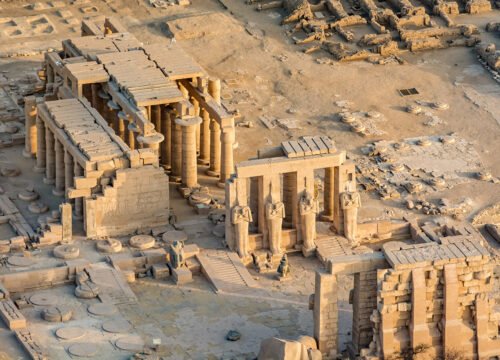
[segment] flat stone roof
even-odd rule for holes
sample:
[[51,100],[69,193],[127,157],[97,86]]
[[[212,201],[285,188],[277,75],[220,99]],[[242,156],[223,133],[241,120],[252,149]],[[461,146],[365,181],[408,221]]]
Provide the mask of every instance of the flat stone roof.
[[[97,112],[91,112],[82,103],[79,99],[63,99],[65,100],[48,101],[44,103],[56,126],[62,129],[67,135],[72,143],[91,161],[96,161],[107,160],[123,156],[123,152],[117,143],[115,143],[108,132],[99,124],[96,117],[101,117]],[[105,123],[104,119],[100,118],[100,123]]]
[[175,82],[167,78],[157,66],[155,62],[151,61],[142,50],[137,50],[128,52],[101,54],[97,56],[98,60],[104,67],[110,76],[112,81],[116,82],[121,92],[135,104],[138,106],[146,106],[173,103],[181,101],[184,99]]
[[78,63],[66,64],[66,68],[70,73],[73,76],[77,79],[80,84],[93,83],[98,83],[107,82],[109,79],[109,75],[105,70],[102,64],[98,64],[96,61],[92,61]]
[[68,41],[72,46],[80,55],[92,60],[99,54],[117,52],[124,52],[135,49],[139,49],[142,45],[131,33],[120,33],[105,36],[101,35],[77,37],[69,39]]
[[285,141],[281,143],[282,150],[283,150],[285,155],[289,158],[301,157],[306,156],[325,154],[331,154],[337,151],[334,145],[332,140],[327,136],[305,136],[296,141],[295,140]]

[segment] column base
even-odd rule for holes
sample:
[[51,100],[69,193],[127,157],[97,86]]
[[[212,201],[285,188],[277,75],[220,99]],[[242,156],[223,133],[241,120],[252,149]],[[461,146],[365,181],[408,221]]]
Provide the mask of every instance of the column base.
[[33,169],[34,172],[37,173],[45,173],[46,169],[45,167],[41,168],[41,167],[34,166]]
[[318,220],[322,222],[333,222],[333,216],[323,215],[323,214],[319,216]]
[[169,175],[169,182],[180,183],[181,181],[181,176],[171,175]]
[[63,190],[58,190],[54,188],[52,191],[53,195],[60,197],[64,196],[65,195],[65,191]]
[[220,172],[218,171],[214,171],[209,169],[209,170],[206,171],[206,175],[213,177],[220,177]]
[[45,177],[43,179],[44,184],[51,185],[55,183],[55,179],[49,179]]
[[28,158],[34,158],[34,154],[30,152],[27,152],[26,149],[23,149],[22,152],[23,157]]
[[207,165],[207,167],[210,163],[210,161],[206,159],[204,159],[198,158],[197,161],[198,164],[201,165]]
[[217,185],[219,188],[225,188],[225,182],[218,182]]
[[169,171],[171,170],[171,166],[170,165],[160,164],[160,165],[164,170],[168,172]]

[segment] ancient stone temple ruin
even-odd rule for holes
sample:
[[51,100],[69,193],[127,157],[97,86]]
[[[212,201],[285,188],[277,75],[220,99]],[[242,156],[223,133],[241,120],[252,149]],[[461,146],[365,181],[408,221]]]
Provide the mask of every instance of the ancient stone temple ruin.
[[237,163],[235,175],[226,183],[226,243],[242,257],[269,251],[277,262],[284,251],[301,250],[305,256],[314,255],[316,247],[316,220],[319,214],[318,190],[315,184],[315,171],[322,170],[324,176],[323,209],[321,219],[330,222],[338,233],[343,234],[352,241],[356,239],[357,209],[359,205],[359,196],[355,191],[355,180],[354,165],[346,161],[346,152],[337,150],[330,138],[322,136],[302,137],[299,141],[284,141],[277,147],[259,151],[257,158]]
[[439,224],[420,226],[416,223],[410,223],[411,238],[417,243],[389,242],[383,245],[383,251],[374,253],[330,258],[326,271],[318,271],[316,275],[316,292],[311,298],[315,324],[314,332],[320,350],[328,360],[337,356],[339,341],[337,290],[339,276],[354,276],[354,284],[350,298],[353,312],[352,337],[347,347],[351,356],[359,356],[363,359],[389,359],[406,354],[421,359],[453,358],[458,355],[466,358],[489,359],[499,354],[500,344],[498,337],[499,320],[494,311],[495,300],[489,296],[494,286],[494,260],[483,246],[481,235],[469,225]]
[[[54,194],[65,197],[74,203],[75,217],[84,219],[86,235],[91,237],[123,234],[168,223],[169,211],[168,181],[180,182],[182,191],[185,196],[200,186],[198,180],[198,164],[209,165],[208,174],[219,178],[222,186],[233,170],[234,117],[220,106],[220,81],[208,78],[203,69],[198,65],[177,45],[143,45],[131,34],[124,31],[119,23],[109,19],[104,22],[104,34],[91,22],[84,22],[82,29],[83,36],[63,41],[63,53],[51,52],[46,54],[42,75],[45,80],[46,95],[44,101],[30,97],[27,104],[32,110],[27,112],[25,154],[37,157],[36,170],[45,172],[45,183],[54,184]],[[163,172],[168,169],[169,177]]]

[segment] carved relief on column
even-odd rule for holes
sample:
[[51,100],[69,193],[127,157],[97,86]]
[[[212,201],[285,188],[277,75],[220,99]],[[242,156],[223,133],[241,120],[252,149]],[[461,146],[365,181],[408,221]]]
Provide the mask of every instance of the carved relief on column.
[[220,173],[221,165],[221,142],[220,138],[221,132],[220,125],[214,120],[211,121],[210,130],[211,137],[210,140],[210,166],[206,173],[210,176],[219,177]]
[[221,138],[222,149],[221,158],[221,163],[220,180],[218,184],[220,187],[224,187],[225,182],[231,175],[234,171],[233,148],[234,142],[235,140],[234,127],[228,127],[222,129]]
[[358,192],[354,192],[346,191],[340,195],[340,202],[341,208],[343,212],[344,218],[344,235],[351,243],[353,247],[358,245],[358,240],[356,239],[357,233],[357,219],[358,209],[361,205],[360,195]]
[[231,212],[231,221],[234,226],[235,240],[237,251],[240,257],[245,257],[249,255],[249,225],[253,220],[251,210],[249,206],[234,206]]
[[317,201],[314,198],[313,194],[305,189],[299,201],[299,212],[301,224],[301,230],[303,242],[302,250],[303,254],[307,257],[313,255],[316,248],[315,240],[316,238],[316,216],[318,209]]
[[162,109],[161,132],[164,136],[164,140],[161,145],[161,164],[165,170],[170,169],[171,165],[171,131],[172,127],[171,126],[170,111],[168,107],[164,106]]
[[279,201],[276,202],[268,201],[265,207],[265,215],[267,223],[269,243],[271,252],[274,255],[278,255],[282,253],[281,244],[282,227],[283,219],[285,216],[285,207],[283,202]]
[[55,179],[55,157],[54,140],[54,136],[50,128],[46,127],[45,130],[45,142],[46,158],[45,165],[46,167],[45,172],[46,174],[43,180],[45,184],[53,184]]
[[[74,163],[73,156],[67,151],[66,150],[64,154],[65,176],[65,192],[67,195],[67,192],[70,188],[74,186]],[[73,203],[72,199],[68,201]]]
[[200,127],[200,152],[198,160],[198,163],[205,165],[208,165],[210,162],[210,136],[211,138],[210,129],[210,118],[209,114],[205,109],[201,109],[200,115],[203,121]]
[[64,196],[65,192],[65,173],[64,152],[64,148],[62,144],[59,140],[55,139],[55,186],[52,192],[56,196]]

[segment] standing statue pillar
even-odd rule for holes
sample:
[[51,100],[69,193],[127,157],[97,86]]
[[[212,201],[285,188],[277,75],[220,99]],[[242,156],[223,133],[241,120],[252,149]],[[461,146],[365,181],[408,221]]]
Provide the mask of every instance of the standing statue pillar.
[[236,206],[232,208],[231,217],[231,221],[234,226],[235,239],[236,247],[239,256],[243,258],[249,256],[249,225],[253,220],[251,210],[249,206]]
[[304,190],[299,201],[299,212],[301,224],[300,228],[303,242],[302,248],[302,252],[305,257],[308,257],[314,254],[316,247],[315,241],[316,237],[316,216],[318,208],[317,202],[309,191]]
[[276,202],[269,201],[266,205],[265,210],[268,232],[269,241],[271,253],[274,255],[278,255],[282,253],[281,244],[282,227],[283,219],[285,216],[285,210],[284,203],[280,201]]
[[344,235],[351,243],[352,247],[358,246],[359,242],[356,238],[357,234],[357,219],[358,209],[361,205],[360,195],[358,192],[354,192],[346,191],[340,195],[341,209],[343,210],[344,220]]
[[46,149],[45,130],[45,126],[41,118],[37,115],[36,121],[37,133],[36,138],[37,138],[36,164],[33,170],[37,173],[41,173],[45,172],[46,164]]
[[36,98],[35,96],[29,96],[25,98],[24,108],[25,114],[25,147],[23,151],[23,156],[27,158],[32,158],[36,154],[37,150],[37,130],[36,119],[37,115]]
[[180,119],[181,118],[176,119],[176,124],[180,125],[182,129],[182,177],[182,185],[189,188],[193,188],[198,187],[197,168],[196,134],[197,126],[201,123],[201,119],[197,116],[192,118]]
[[64,196],[65,192],[65,175],[64,152],[64,148],[62,144],[59,140],[55,139],[55,186],[52,192],[56,196]]
[[55,158],[54,139],[54,135],[51,130],[51,129],[46,126],[45,131],[46,156],[46,162],[45,177],[42,181],[46,184],[54,184],[55,176]]

